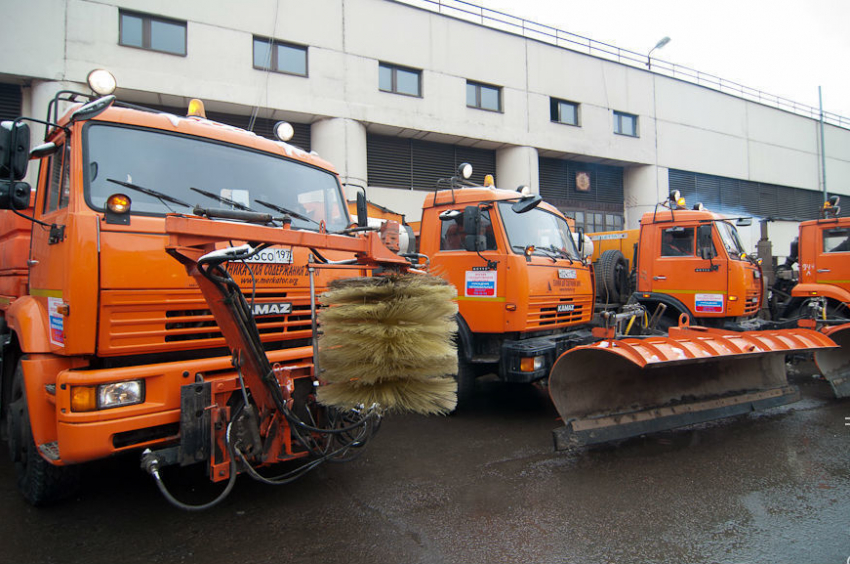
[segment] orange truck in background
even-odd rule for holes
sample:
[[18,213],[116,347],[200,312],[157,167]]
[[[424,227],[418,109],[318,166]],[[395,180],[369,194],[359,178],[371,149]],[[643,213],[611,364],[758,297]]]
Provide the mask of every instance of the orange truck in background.
[[[303,243],[268,246],[244,260],[228,263],[226,272],[242,287],[269,362],[286,367],[278,379],[294,403],[293,412],[307,419],[316,415],[312,299],[336,279],[369,275],[362,265],[350,262],[310,273],[309,256],[343,261],[368,250],[369,236],[340,235],[351,225],[339,178],[330,164],[298,148],[194,115],[180,116],[116,105],[104,98],[75,105],[60,120],[49,114],[45,143],[31,150],[40,166],[34,191],[21,181],[27,169],[29,131],[20,121],[4,122],[0,144],[16,143],[0,166],[0,257],[0,334],[2,349],[0,404],[20,490],[32,504],[43,505],[74,492],[80,464],[129,451],[159,451],[156,465],[207,462],[211,481],[231,481],[236,473],[224,446],[210,439],[211,431],[220,440],[228,414],[244,418],[242,376],[197,283],[167,251],[166,215],[198,213],[198,206],[225,207],[232,216],[258,209],[282,217],[291,241],[304,231]],[[273,462],[306,458],[318,448],[315,428],[328,421],[317,417],[303,443],[289,433],[290,420],[279,418]],[[50,106],[54,113],[59,103],[89,99],[74,93],[61,92]],[[212,412],[224,419],[210,422]],[[406,262],[387,250],[394,261]],[[199,404],[196,395],[207,394]]]
[[[692,321],[701,325],[719,327],[730,321],[740,321],[751,318],[758,313],[764,292],[761,269],[756,260],[746,254],[733,221],[721,215],[701,209],[685,209],[679,195],[672,195],[669,206],[643,215],[638,230],[592,233],[587,235],[593,242],[592,261],[596,268],[597,303],[604,308],[631,301],[642,305],[652,314],[662,305],[663,314],[658,320],[659,327],[664,328],[678,324],[679,315],[687,314]],[[737,219],[740,225],[745,225],[748,219]]]
[[[777,279],[772,288],[776,302],[772,309],[786,317],[798,317],[804,314],[807,302],[817,298],[826,298],[826,315],[850,319],[850,217],[840,217],[839,196],[833,196],[823,206],[820,219],[804,221],[799,224],[798,238],[793,243],[786,263],[777,268]],[[798,263],[798,270],[792,270],[794,263]]]
[[420,252],[430,259],[429,271],[453,284],[458,292],[458,400],[463,401],[471,396],[476,376],[494,372],[504,382],[527,383],[547,378],[557,357],[567,349],[590,341],[590,332],[587,326],[593,315],[593,285],[591,269],[581,258],[566,219],[557,209],[541,201],[539,196],[524,195],[515,191],[481,187],[439,190],[427,196],[423,205],[418,244]]
[[[652,325],[664,329],[675,325],[682,314],[703,326],[728,328],[736,331],[794,327],[798,325],[817,326],[838,345],[839,349],[815,353],[815,360],[823,376],[830,382],[837,397],[850,397],[850,365],[846,359],[850,343],[850,270],[850,218],[839,218],[838,196],[825,203],[821,219],[802,222],[787,262],[775,270],[775,281],[764,280],[760,263],[745,252],[731,219],[700,209],[684,209],[684,201],[674,192],[663,209],[644,214],[638,230],[587,234],[594,244],[592,259],[596,273],[597,306],[601,308],[617,307],[621,303],[637,303],[660,315]],[[745,226],[750,218],[738,218],[736,224]],[[771,296],[769,307],[763,307],[766,292]],[[770,319],[759,318],[760,311],[767,311]],[[800,265],[799,272],[790,268],[798,260]]]

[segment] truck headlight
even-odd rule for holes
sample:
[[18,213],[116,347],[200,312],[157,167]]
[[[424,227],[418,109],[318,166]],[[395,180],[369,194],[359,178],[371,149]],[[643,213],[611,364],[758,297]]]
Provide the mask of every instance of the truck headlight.
[[545,357],[543,356],[537,356],[533,357],[528,357],[520,359],[520,370],[523,372],[533,372],[540,369],[544,367]]
[[71,388],[71,409],[75,412],[80,412],[107,409],[137,404],[144,402],[145,389],[143,380],[134,380],[97,385],[99,386],[75,386]]

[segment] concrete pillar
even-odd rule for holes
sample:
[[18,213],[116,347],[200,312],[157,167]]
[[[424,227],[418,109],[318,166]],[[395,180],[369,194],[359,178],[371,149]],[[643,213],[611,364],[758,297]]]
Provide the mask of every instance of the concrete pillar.
[[520,146],[515,146],[497,150],[496,155],[496,186],[501,189],[514,190],[521,185],[528,185],[533,193],[539,194],[539,169],[538,152],[534,147]]
[[625,229],[635,229],[639,227],[640,218],[644,213],[653,211],[656,204],[667,197],[669,186],[668,168],[652,165],[630,167],[624,168],[624,193]]
[[[338,172],[342,183],[367,187],[367,138],[365,126],[356,120],[344,118],[330,118],[314,122],[311,127],[311,148],[318,153],[320,157],[332,163]],[[356,198],[357,188],[346,188],[346,198],[351,199]]]

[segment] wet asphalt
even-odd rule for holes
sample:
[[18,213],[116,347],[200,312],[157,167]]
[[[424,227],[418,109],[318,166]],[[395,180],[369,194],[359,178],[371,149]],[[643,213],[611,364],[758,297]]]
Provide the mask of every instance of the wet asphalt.
[[[77,563],[287,562],[302,563],[742,563],[848,563],[850,551],[850,400],[834,400],[827,384],[800,373],[792,378],[804,397],[797,404],[719,422],[646,436],[576,453],[554,453],[551,432],[560,423],[544,389],[529,386],[511,387],[481,381],[478,395],[466,410],[447,417],[389,416],[361,457],[350,463],[324,465],[293,485],[270,487],[240,476],[233,493],[221,505],[202,513],[187,513],[169,506],[134,457],[122,457],[87,468],[81,493],[58,506],[38,510],[27,505],[17,493],[7,452],[0,452],[0,562]],[[190,472],[165,475],[176,495],[198,502],[214,497],[218,490]]]

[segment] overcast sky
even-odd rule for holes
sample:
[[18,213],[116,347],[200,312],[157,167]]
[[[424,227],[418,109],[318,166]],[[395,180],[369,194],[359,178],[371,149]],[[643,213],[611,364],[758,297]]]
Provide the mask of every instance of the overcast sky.
[[822,86],[824,110],[850,118],[850,0],[472,0],[468,1],[475,4],[637,52],[646,53],[665,35],[672,39],[665,47],[654,52],[652,57],[708,73],[755,89],[818,108],[818,86]]

